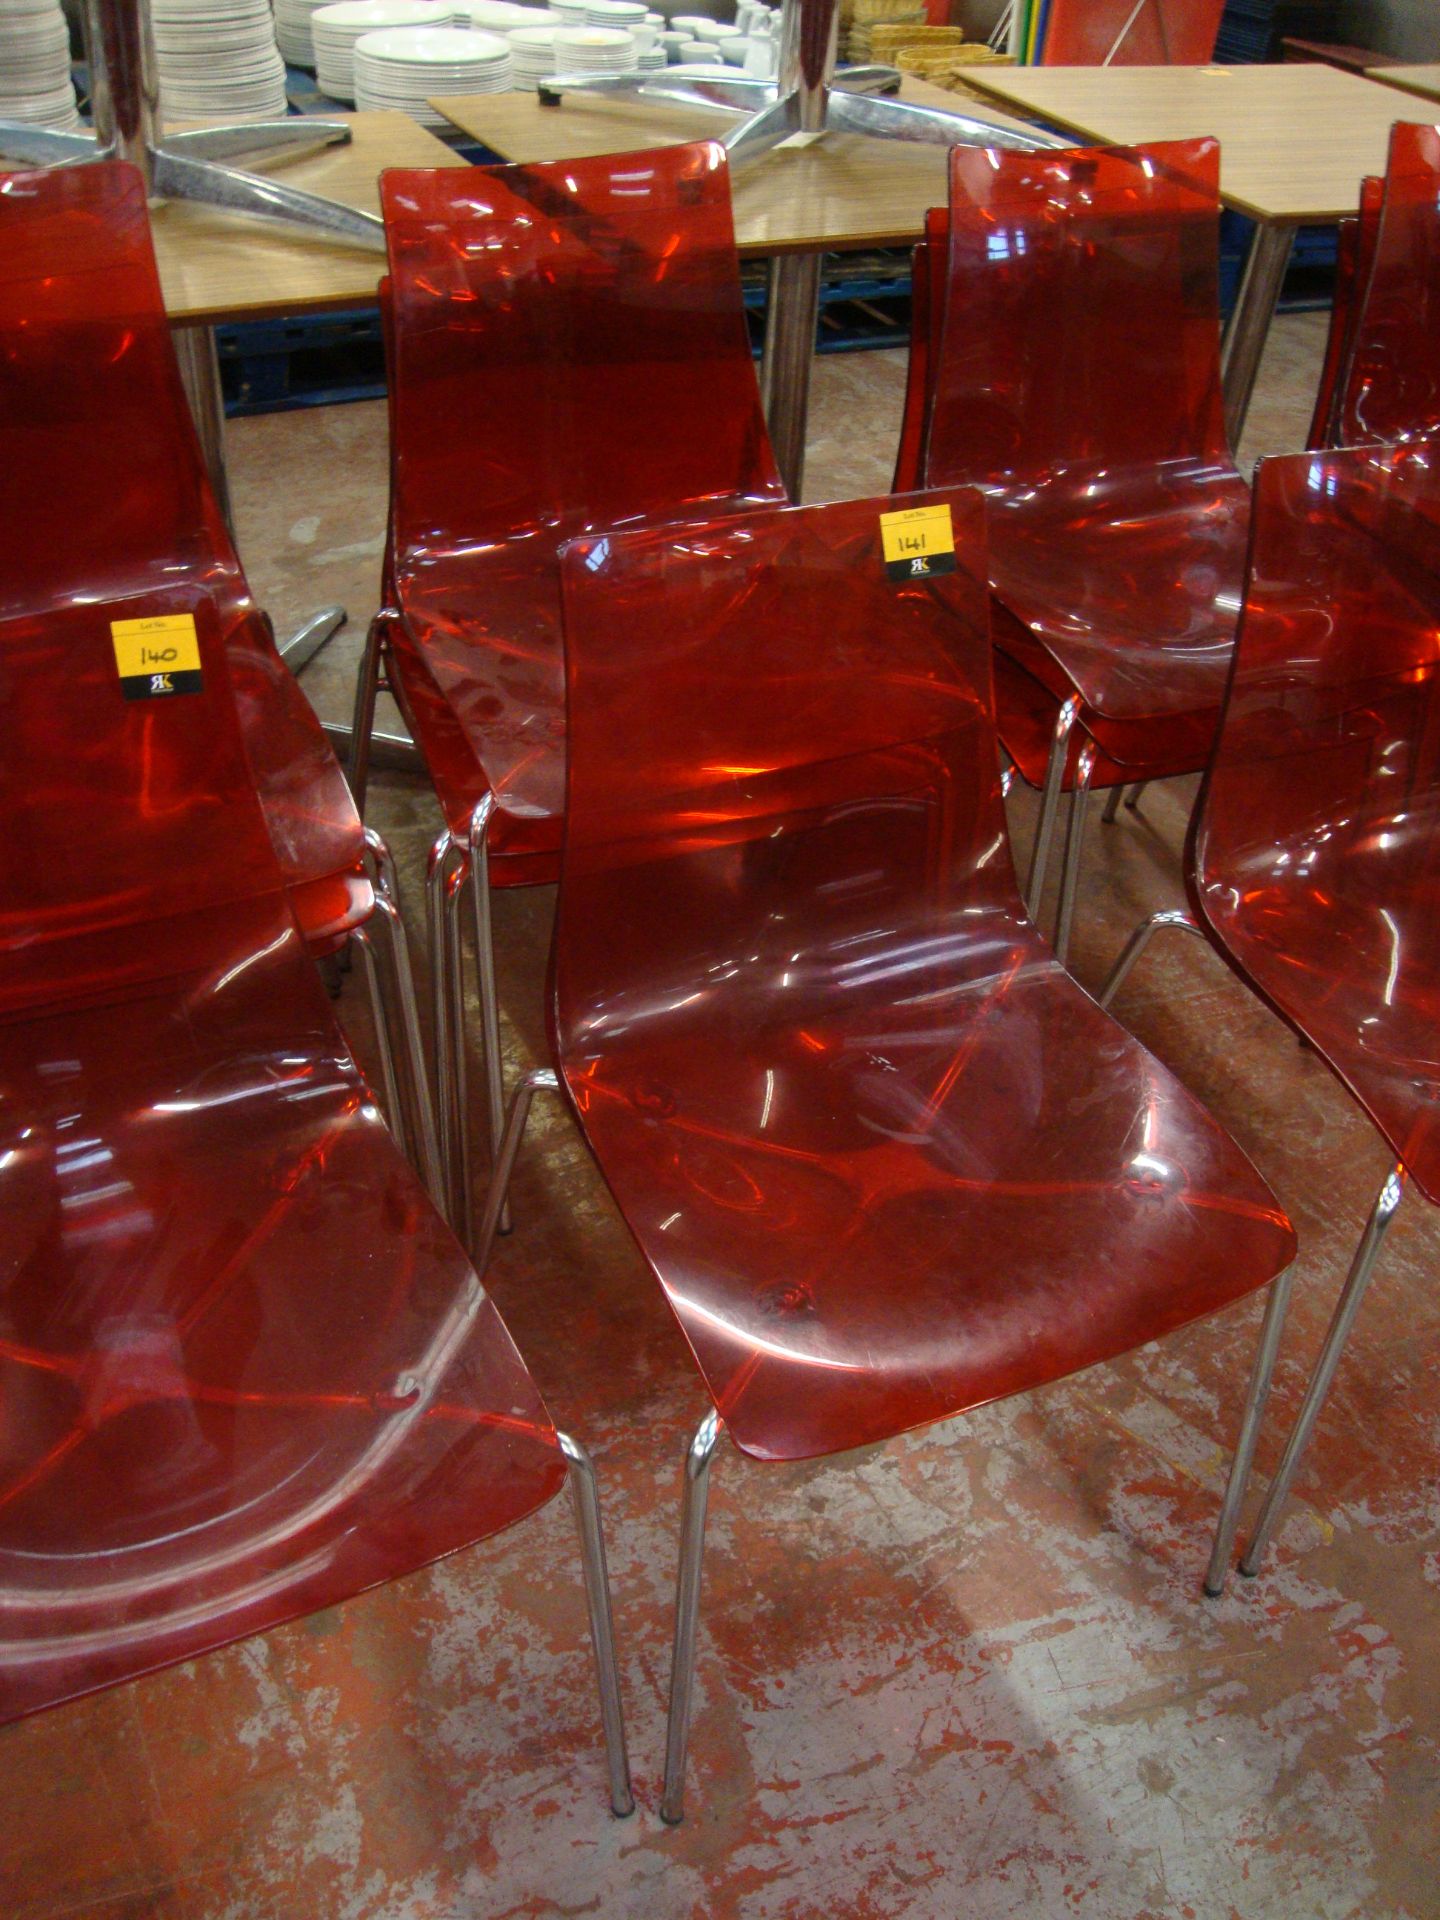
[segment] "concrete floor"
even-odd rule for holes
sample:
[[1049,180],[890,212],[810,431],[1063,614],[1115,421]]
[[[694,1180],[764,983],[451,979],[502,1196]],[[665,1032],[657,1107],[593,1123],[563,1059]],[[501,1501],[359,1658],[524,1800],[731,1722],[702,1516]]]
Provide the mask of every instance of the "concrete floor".
[[[1418,1198],[1404,1208],[1265,1575],[1207,1603],[1198,1590],[1259,1316],[1257,1301],[1081,1379],[857,1456],[792,1470],[717,1460],[687,1825],[667,1831],[657,1817],[680,1456],[705,1403],[681,1342],[573,1129],[554,1105],[537,1110],[518,1179],[517,1230],[492,1265],[492,1289],[559,1420],[591,1442],[603,1473],[639,1813],[625,1824],[608,1817],[576,1562],[565,1507],[343,1609],[0,1734],[0,1915],[6,1920],[497,1920],[557,1914],[624,1920],[803,1920],[807,1916],[1091,1916],[1093,1920],[1339,1920],[1440,1914],[1440,1716],[1430,1661],[1440,1655],[1439,1220]],[[1203,949],[1185,942],[1148,960],[1116,1010],[1202,1096],[1254,1156],[1298,1224],[1301,1274],[1259,1466],[1270,1470],[1386,1159],[1384,1146],[1331,1076]],[[282,630],[319,601],[344,599],[352,626],[304,678],[325,717],[347,714],[354,655],[375,600],[385,506],[384,408],[360,406],[236,423],[230,441],[241,541],[255,590]],[[1148,791],[1141,815],[1092,831],[1074,965],[1093,985],[1142,911],[1179,900],[1178,857],[1193,782]],[[891,472],[904,358],[865,354],[817,366],[809,497],[882,491]],[[541,1056],[541,986],[553,897],[539,889],[497,898],[506,1040],[516,1061]],[[1312,315],[1278,325],[1245,455],[1302,445],[1324,324]],[[420,781],[378,779],[371,814],[396,847],[410,903],[437,813]],[[1034,804],[1018,796],[1013,828],[1023,856]]]

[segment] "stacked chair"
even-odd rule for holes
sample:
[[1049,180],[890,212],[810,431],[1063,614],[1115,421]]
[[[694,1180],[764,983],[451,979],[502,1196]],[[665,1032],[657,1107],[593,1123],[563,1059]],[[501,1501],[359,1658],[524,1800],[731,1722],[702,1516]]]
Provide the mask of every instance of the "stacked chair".
[[[1028,918],[1010,867],[993,722],[982,500],[970,489],[792,509],[572,540],[563,557],[570,777],[550,1008],[560,1079],[583,1133],[682,1329],[713,1403],[688,1452],[663,1816],[681,1818],[709,1463],[723,1432],[762,1462],[820,1457],[884,1439],[1053,1380],[1170,1332],[1273,1281],[1293,1255],[1291,1226],[1246,1157],[1197,1101],[1071,981]],[[892,579],[882,552],[881,515],[937,501],[950,516],[954,569],[922,580]],[[541,1071],[517,1093],[480,1236],[482,1272],[532,1092],[556,1079]]]
[[429,769],[447,824],[430,857],[430,905],[441,1145],[451,1218],[466,1237],[470,1204],[460,952],[460,904],[467,888],[474,907],[487,1104],[494,1150],[503,1124],[504,1094],[490,924],[490,888],[555,880],[565,808],[565,710],[558,553],[565,540],[594,530],[784,499],[760,407],[743,310],[723,148],[706,143],[550,165],[386,174],[381,187],[390,256],[392,491],[382,610],[372,628],[357,695],[355,786],[362,802],[377,686],[393,690]]
[[[1202,932],[1243,981],[1316,1050],[1370,1116],[1396,1156],[1373,1207],[1284,1453],[1240,1565],[1255,1573],[1335,1374],[1391,1221],[1410,1180],[1432,1201],[1440,1200],[1440,1080],[1434,1039],[1440,994],[1440,711],[1435,635],[1440,629],[1440,438],[1398,447],[1376,446],[1265,459],[1257,472],[1252,557],[1232,682],[1186,854],[1193,930]],[[1286,1276],[1272,1292],[1243,1426],[1240,1456],[1248,1461],[1260,1420],[1291,1283]],[[1244,1487],[1233,1475],[1206,1585],[1213,1594],[1222,1588]],[[1137,929],[1100,995],[1108,1005],[1156,930],[1183,918],[1167,913]]]
[[1038,911],[1063,789],[1076,796],[1057,950],[1066,951],[1085,790],[1203,770],[1210,753],[1231,653],[1244,569],[1250,495],[1226,447],[1219,375],[1218,276],[1218,143],[1208,139],[1121,148],[1015,153],[956,148],[951,156],[949,216],[932,213],[918,268],[922,286],[895,489],[972,483],[987,493],[999,737],[1022,775],[1044,793],[1026,892],[1031,913]]
[[0,1570],[0,1720],[31,1713],[308,1614],[488,1536],[546,1505],[569,1479],[576,1499],[616,1813],[631,1809],[595,1478],[582,1448],[558,1432],[482,1284],[386,1128],[322,993],[313,959],[376,909],[353,809],[252,604],[199,472],[169,358],[139,172],[110,164],[0,179],[0,677],[5,715],[0,866],[0,1319]]
[[1335,301],[1309,445],[1313,448],[1402,441],[1440,431],[1440,169],[1440,127],[1402,123],[1393,127],[1385,178],[1364,181],[1357,215],[1341,223]]
[[283,876],[311,955],[325,958],[353,939],[365,953],[390,1122],[431,1185],[437,1180],[433,1124],[406,946],[388,853],[378,836],[367,835],[327,740],[293,677],[279,659],[268,618],[256,607],[208,480],[173,354],[144,208],[128,172],[87,169],[82,175],[10,176],[0,203],[0,321],[6,349],[0,364],[0,431],[4,432],[5,494],[0,539],[0,617],[68,617],[71,605],[101,597],[131,619],[186,617],[202,602],[227,649],[246,754]]

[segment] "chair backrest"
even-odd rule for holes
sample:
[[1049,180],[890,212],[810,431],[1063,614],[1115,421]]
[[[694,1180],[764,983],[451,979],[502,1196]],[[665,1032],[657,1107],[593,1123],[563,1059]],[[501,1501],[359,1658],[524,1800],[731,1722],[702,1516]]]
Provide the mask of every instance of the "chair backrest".
[[1440,787],[1440,680],[1434,637],[1440,629],[1440,437],[1405,447],[1365,447],[1294,455],[1262,461],[1256,478],[1249,582],[1217,749],[1194,821],[1187,865],[1194,901],[1241,972],[1313,1041],[1352,1087],[1434,1197],[1440,1198],[1440,1074],[1434,1067],[1434,1002],[1440,987],[1440,868],[1434,838]]
[[1440,430],[1440,126],[1400,123],[1392,128],[1387,169],[1377,219],[1373,186],[1362,197],[1354,317],[1348,334],[1330,445],[1399,441]]
[[1043,65],[1200,65],[1211,61],[1226,0],[1137,0],[1090,0],[1050,0],[1040,57]]
[[760,409],[741,297],[723,148],[703,143],[544,165],[387,172],[381,179],[393,301],[393,529],[401,572],[436,548],[474,547],[474,565],[499,544],[533,541],[551,556],[562,540],[591,528],[739,494],[783,498]]
[[[586,538],[567,547],[563,564],[570,752],[565,845],[555,949],[556,1048],[577,1098],[606,1047],[684,1027],[687,1007],[723,992],[726,1018],[762,1019],[826,999],[848,1013],[870,1000],[943,986],[962,933],[990,939],[999,974],[1025,921],[1012,874],[1000,797],[991,696],[982,504],[971,492],[768,510],[685,528]],[[953,529],[956,570],[923,578],[891,578],[882,547],[882,514],[926,506]]]
[[[207,652],[223,643],[241,713],[241,738],[287,885],[354,866],[362,832],[333,754],[292,677],[277,656],[268,622],[255,606],[208,478],[174,354],[150,234],[143,179],[126,164],[106,164],[0,176],[0,675],[41,651],[51,677],[70,670],[69,639],[115,619],[195,613]],[[71,776],[61,743],[67,725],[92,771],[106,735],[88,738],[81,708],[66,716],[52,715],[52,747],[63,756],[42,774],[46,786]],[[77,637],[76,685],[103,669]],[[224,833],[208,849],[213,878],[222,889],[227,848]],[[123,778],[118,761],[102,782],[114,808]],[[63,842],[77,827],[69,815],[58,827]],[[223,787],[230,773],[218,759],[214,777]],[[193,769],[204,791],[207,776],[202,758]],[[208,684],[215,684],[216,664],[207,657]]]
[[1133,147],[1024,153],[958,146],[951,154],[950,238],[942,336],[933,357],[933,401],[924,471],[926,485],[978,484],[1000,490],[1081,488],[1102,468],[1108,482],[1177,466],[1229,467],[1219,376],[1218,267],[1219,143],[1208,138]]
[[246,598],[238,561],[208,483],[173,351],[150,237],[144,181],[133,167],[110,163],[0,176],[0,487],[0,620],[69,605],[77,594],[138,593],[150,582],[165,588],[182,570],[204,579],[210,594]]

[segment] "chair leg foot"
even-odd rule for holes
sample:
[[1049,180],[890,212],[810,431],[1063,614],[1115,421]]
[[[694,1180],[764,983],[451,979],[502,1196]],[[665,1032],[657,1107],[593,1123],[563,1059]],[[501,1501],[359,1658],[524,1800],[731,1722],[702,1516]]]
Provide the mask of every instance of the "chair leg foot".
[[1250,1478],[1255,1451],[1294,1281],[1294,1263],[1271,1283],[1239,1430],[1204,1583],[1205,1595],[1216,1599],[1223,1594],[1239,1513]]
[[619,1818],[629,1817],[635,1808],[628,1761],[605,1544],[598,1488],[593,1464],[586,1449],[562,1431],[556,1435],[569,1468],[569,1481],[580,1544],[591,1637],[596,1667],[606,1751],[611,1811]]
[[710,1465],[724,1428],[718,1413],[712,1410],[701,1422],[690,1443],[686,1458],[664,1781],[660,1813],[666,1825],[680,1825],[684,1815],[684,1789],[693,1688]]
[[1387,1176],[1372,1209],[1338,1301],[1319,1358],[1280,1463],[1240,1563],[1240,1573],[1253,1576],[1277,1524],[1296,1469],[1325,1402],[1347,1340],[1372,1277],[1385,1235],[1403,1197],[1405,1169],[1399,1164]]

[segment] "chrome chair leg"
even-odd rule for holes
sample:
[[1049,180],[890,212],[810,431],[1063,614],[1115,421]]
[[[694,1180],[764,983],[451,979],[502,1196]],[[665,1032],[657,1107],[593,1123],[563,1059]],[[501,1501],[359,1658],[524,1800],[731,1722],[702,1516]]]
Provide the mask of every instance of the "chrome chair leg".
[[371,862],[373,879],[376,886],[400,908],[400,894],[397,870],[388,844],[376,830],[367,827],[364,831],[365,848]]
[[1404,1164],[1397,1164],[1385,1179],[1370,1214],[1330,1324],[1322,1351],[1302,1402],[1302,1406],[1248,1544],[1239,1563],[1240,1574],[1252,1577],[1258,1570],[1259,1560],[1274,1530],[1299,1461],[1310,1438],[1334,1378],[1343,1349],[1370,1282],[1385,1235],[1403,1197],[1405,1178]]
[[495,1238],[507,1207],[509,1185],[527,1122],[534,1093],[539,1090],[558,1090],[559,1082],[555,1072],[548,1068],[536,1068],[527,1073],[516,1088],[502,1134],[472,1255],[473,1265],[482,1278],[487,1269]]
[[453,1183],[456,1211],[454,1230],[467,1251],[471,1249],[473,1233],[473,1186],[469,1119],[468,1074],[464,989],[462,910],[468,867],[463,861],[454,866],[445,877],[441,904],[444,995],[447,1005],[445,1030],[449,1059],[449,1077],[452,1099],[452,1134],[455,1161]]
[[430,850],[427,868],[426,895],[427,930],[430,967],[430,996],[435,1073],[438,1144],[444,1203],[442,1209],[453,1230],[457,1228],[456,1138],[455,1097],[452,1068],[453,1055],[449,1035],[451,1001],[448,981],[445,897],[454,840],[447,828],[437,839]]
[[1204,939],[1204,931],[1188,912],[1178,909],[1166,909],[1152,914],[1134,930],[1095,997],[1100,1007],[1107,1007],[1145,951],[1155,933],[1167,928],[1179,928]]
[[606,1750],[611,1810],[619,1818],[628,1817],[635,1809],[628,1762],[601,1508],[593,1463],[586,1449],[563,1431],[556,1436],[569,1468],[569,1482],[579,1539],[591,1637],[595,1659]]
[[1142,779],[1131,788],[1125,799],[1124,804],[1127,811],[1136,812],[1139,806],[1139,802],[1150,781]]
[[1054,951],[1062,966],[1066,963],[1075,909],[1083,838],[1096,750],[1092,742],[1086,741],[1080,751],[1072,794],[1061,881],[1060,902],[1057,917]]
[[1040,907],[1067,762],[1070,736],[1080,710],[1079,697],[1073,696],[1060,707],[1052,741],[1025,893],[1026,910],[1032,920],[1036,919]]
[[398,1008],[407,1079],[409,1154],[426,1188],[439,1207],[442,1203],[443,1190],[433,1104],[427,1071],[408,941],[402,917],[395,899],[383,890],[377,890],[371,923],[384,929],[388,963]]
[[1122,782],[1112,787],[1109,791],[1102,815],[1102,824],[1108,826],[1114,823],[1124,791],[1124,786]]
[[[493,1178],[505,1117],[504,1065],[501,1047],[498,992],[493,941],[492,902],[488,868],[488,826],[494,810],[493,795],[486,795],[471,815],[469,834],[469,875],[474,918],[478,988],[491,1172]],[[509,1233],[512,1223],[507,1205],[500,1218],[500,1231]]]
[[664,1781],[660,1812],[665,1823],[678,1826],[683,1819],[684,1789],[693,1688],[710,1465],[724,1428],[718,1412],[711,1410],[701,1422],[690,1443],[686,1458]]
[[1295,1269],[1293,1263],[1271,1283],[1234,1454],[1230,1468],[1204,1584],[1204,1593],[1214,1599],[1223,1593],[1239,1514],[1251,1473],[1256,1444],[1272,1380],[1274,1366],[1292,1292]]
[[415,1163],[415,1145],[408,1122],[408,1109],[399,1094],[395,1070],[393,1042],[389,1007],[379,973],[372,934],[368,923],[351,929],[349,939],[361,949],[380,1066],[385,1111],[390,1130],[405,1157]]
[[365,644],[358,667],[349,761],[349,781],[354,802],[362,817],[365,809],[371,754],[371,746],[380,676],[382,641],[382,613],[377,613],[370,623]]

